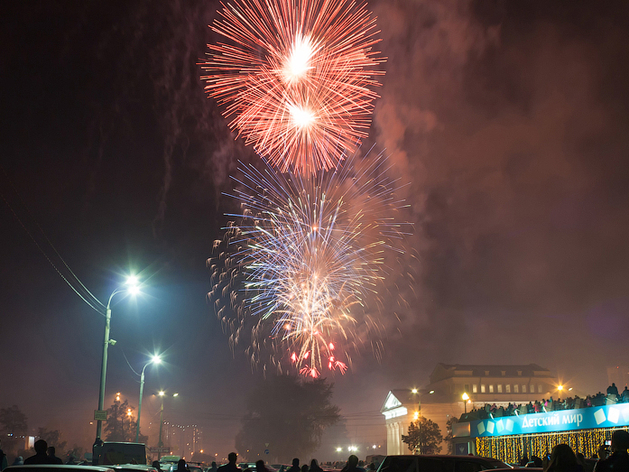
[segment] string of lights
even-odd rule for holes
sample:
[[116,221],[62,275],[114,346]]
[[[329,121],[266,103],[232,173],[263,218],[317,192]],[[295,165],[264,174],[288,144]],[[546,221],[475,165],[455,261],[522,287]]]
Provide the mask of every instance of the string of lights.
[[525,456],[529,457],[536,456],[542,458],[550,453],[557,444],[568,444],[576,453],[581,452],[586,458],[598,453],[598,449],[606,440],[610,440],[614,431],[618,429],[628,430],[628,428],[601,428],[586,430],[551,433],[542,433],[527,435],[520,435],[497,437],[482,437],[476,438],[476,451],[479,456],[492,457],[508,463],[515,463]]

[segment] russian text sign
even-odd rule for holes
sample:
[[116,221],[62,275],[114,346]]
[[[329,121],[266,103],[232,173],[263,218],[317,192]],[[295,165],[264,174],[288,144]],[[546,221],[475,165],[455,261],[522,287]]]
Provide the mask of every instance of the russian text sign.
[[585,429],[603,428],[629,426],[629,402],[615,405],[599,406],[579,409],[555,411],[544,413],[537,413],[515,416],[497,417],[493,419],[470,421],[470,437],[479,437],[531,434],[580,430]]

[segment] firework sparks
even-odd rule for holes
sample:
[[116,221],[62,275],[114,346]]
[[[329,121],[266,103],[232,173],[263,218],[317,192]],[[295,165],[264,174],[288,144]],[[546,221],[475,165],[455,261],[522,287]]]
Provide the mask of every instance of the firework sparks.
[[208,60],[200,65],[208,73],[201,78],[207,82],[206,91],[224,107],[224,115],[231,120],[229,124],[261,155],[282,172],[313,173],[321,169],[334,169],[347,153],[353,152],[369,128],[378,83],[376,77],[384,73],[375,68],[384,61],[373,48],[378,41],[375,20],[365,6],[350,0],[235,0],[225,6],[211,28],[226,41],[208,45]]
[[401,227],[393,217],[400,206],[393,193],[394,182],[387,179],[382,156],[369,161],[363,161],[357,166],[345,166],[334,171],[305,176],[295,173],[277,174],[270,167],[261,172],[251,165],[240,169],[243,175],[233,197],[240,201],[243,209],[241,214],[232,215],[240,224],[228,227],[232,252],[229,258],[232,270],[228,277],[240,276],[244,287],[239,321],[228,320],[240,327],[244,317],[257,320],[256,332],[259,340],[252,344],[259,346],[268,341],[304,375],[318,377],[325,368],[343,373],[347,370],[348,349],[355,341],[358,325],[370,327],[374,318],[365,315],[370,297],[377,297],[377,289],[384,275],[384,253],[401,234]]

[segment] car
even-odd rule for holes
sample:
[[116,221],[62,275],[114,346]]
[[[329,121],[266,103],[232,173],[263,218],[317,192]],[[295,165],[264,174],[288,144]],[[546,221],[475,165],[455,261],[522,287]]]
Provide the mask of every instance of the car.
[[438,455],[399,455],[395,456],[386,456],[378,468],[378,472],[478,472],[483,470],[503,468],[512,470],[511,466],[497,459],[472,456]]
[[116,472],[157,472],[157,469],[151,465],[143,464],[120,464],[116,465],[112,465],[111,468]]
[[[191,464],[186,462],[186,466],[189,472],[204,472],[204,468],[199,465]],[[164,471],[171,472],[176,472],[178,467],[178,464],[172,464],[167,468],[163,469]]]
[[245,463],[242,463],[238,464],[238,467],[243,471],[248,468],[254,471],[256,470],[256,467],[255,462],[249,462]]
[[114,472],[112,468],[100,466],[82,465],[58,464],[30,464],[26,465],[9,466],[2,471],[17,472]]

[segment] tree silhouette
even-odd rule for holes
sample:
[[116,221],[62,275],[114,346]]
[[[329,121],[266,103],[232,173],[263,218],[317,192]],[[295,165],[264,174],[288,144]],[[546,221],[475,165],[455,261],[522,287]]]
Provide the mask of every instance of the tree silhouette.
[[[240,455],[252,460],[262,457],[271,457],[280,462],[288,462],[294,457],[306,457],[319,447],[323,430],[340,419],[339,408],[330,403],[333,386],[322,379],[300,380],[293,376],[277,376],[262,381],[253,391],[248,400],[247,409],[240,432],[236,435],[236,447]],[[265,449],[269,449],[269,456],[265,455]]]
[[129,405],[127,400],[125,399],[123,403],[119,400],[115,400],[112,406],[107,411],[107,420],[104,428],[107,435],[105,440],[112,441],[135,441],[136,426],[137,424],[133,416],[128,415],[128,412],[132,412],[135,408]]
[[402,435],[402,441],[407,444],[413,453],[420,454],[438,453],[442,450],[440,444],[443,439],[438,425],[425,417],[421,417],[415,422],[411,422],[408,431],[408,435]]
[[2,445],[5,453],[10,452],[15,452],[19,448],[23,447],[24,443],[24,436],[27,431],[27,418],[16,405],[10,407],[0,409],[0,433],[2,437]]
[[446,423],[446,435],[443,440],[447,443],[447,447],[448,449],[447,454],[454,454],[453,431],[453,425],[459,422],[456,417],[450,417]]

